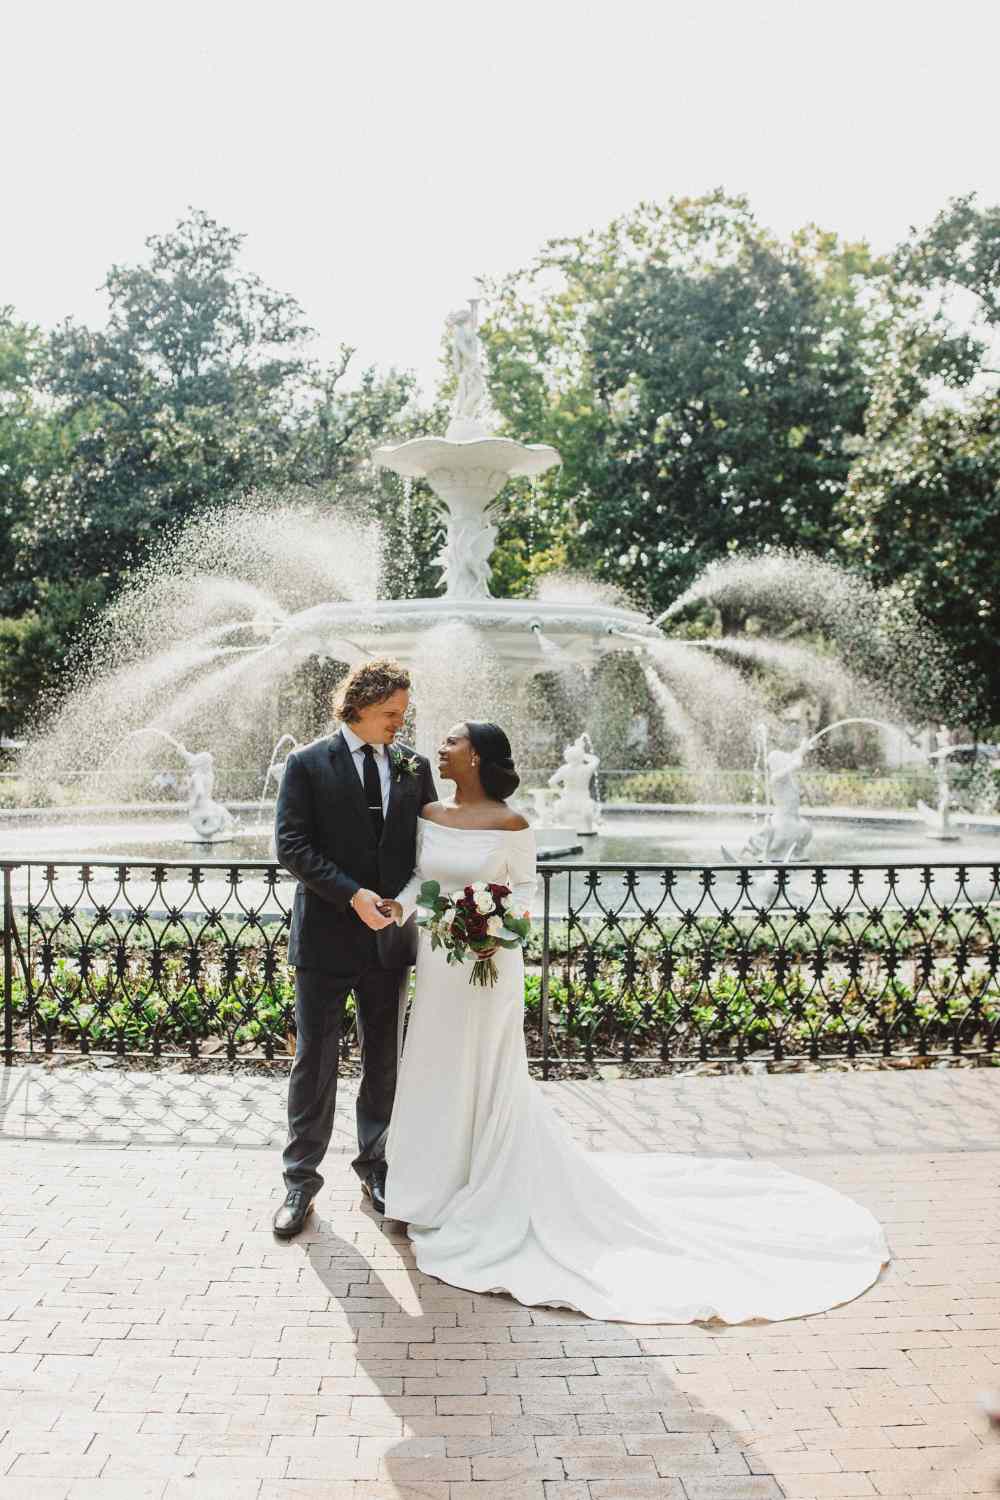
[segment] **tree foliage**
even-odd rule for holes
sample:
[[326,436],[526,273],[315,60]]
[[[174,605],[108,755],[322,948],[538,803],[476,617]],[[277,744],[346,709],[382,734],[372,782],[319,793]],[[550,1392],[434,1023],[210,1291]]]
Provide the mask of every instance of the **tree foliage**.
[[349,390],[343,385],[353,351],[343,346],[338,361],[325,368],[306,356],[311,333],[294,298],[273,291],[240,264],[242,237],[195,210],[169,233],[150,237],[142,264],[112,267],[105,284],[109,311],[106,327],[95,331],[69,319],[47,337],[16,322],[10,309],[0,317],[0,557],[4,566],[0,615],[8,618],[0,654],[7,729],[23,719],[89,611],[111,596],[126,570],[139,564],[159,537],[210,505],[255,490],[308,487],[323,493],[345,481],[363,493],[377,486],[362,462],[412,400],[412,377],[366,371]]
[[[914,234],[894,256],[893,311],[866,416],[865,434],[842,504],[848,549],[875,581],[901,584],[925,618],[954,649],[959,668],[954,684],[955,711],[992,725],[1000,722],[1000,415],[994,351],[1000,343],[1000,209],[978,209],[971,198],[955,199],[923,234]],[[956,291],[974,296],[974,318],[956,325],[951,295]]]
[[878,321],[867,307],[866,288],[886,270],[866,249],[811,228],[783,246],[758,225],[745,201],[717,194],[645,206],[601,232],[550,244],[535,263],[491,288],[494,312],[486,328],[496,397],[512,435],[555,443],[564,456],[563,469],[542,487],[552,543],[570,562],[615,579],[653,608],[667,604],[707,562],[726,553],[788,542],[822,553],[837,551],[840,537],[836,509],[851,464],[850,440],[862,431],[868,393],[868,345]]

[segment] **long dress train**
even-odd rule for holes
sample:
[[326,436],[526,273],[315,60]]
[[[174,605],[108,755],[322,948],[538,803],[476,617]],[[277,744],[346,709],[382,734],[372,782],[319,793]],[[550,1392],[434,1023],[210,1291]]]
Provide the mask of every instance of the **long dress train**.
[[[523,1025],[523,961],[519,950],[499,950],[496,988],[471,987],[468,966],[451,966],[421,932],[416,984],[388,1140],[387,1214],[406,1223],[419,1269],[450,1284],[478,1292],[507,1291],[523,1304],[567,1306],[599,1319],[676,1323],[716,1318],[728,1323],[803,1316],[849,1301],[873,1283],[890,1254],[880,1225],[863,1206],[823,1185],[760,1162],[679,1155],[591,1153],[578,1146],[528,1073]],[[532,831],[468,830],[422,821],[418,835],[418,869],[401,898],[408,916],[422,880],[434,878],[446,892],[478,880],[504,882],[513,888],[515,910],[527,909],[535,884],[535,849]]]

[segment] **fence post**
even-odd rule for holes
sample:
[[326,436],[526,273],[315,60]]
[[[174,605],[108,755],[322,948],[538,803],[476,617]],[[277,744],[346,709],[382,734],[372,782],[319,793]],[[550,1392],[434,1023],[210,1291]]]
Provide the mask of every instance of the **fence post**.
[[3,871],[3,956],[4,968],[3,991],[4,1039],[4,1066],[11,1066],[13,1062],[13,911],[12,888],[12,867],[4,864]]
[[542,1070],[543,1080],[549,1077],[549,978],[550,912],[551,871],[543,869],[542,873],[544,893],[542,948],[542,966],[540,995],[542,1050]]

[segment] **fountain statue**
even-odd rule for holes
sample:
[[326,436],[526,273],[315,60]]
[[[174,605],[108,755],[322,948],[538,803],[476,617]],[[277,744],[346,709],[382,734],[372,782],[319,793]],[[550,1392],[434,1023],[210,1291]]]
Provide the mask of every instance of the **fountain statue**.
[[549,787],[561,787],[562,791],[553,810],[553,816],[557,825],[569,828],[579,835],[595,835],[598,831],[597,824],[598,804],[591,794],[593,779],[600,763],[599,759],[593,752],[589,734],[583,733],[578,739],[565,746],[563,763],[549,779]]
[[[266,817],[266,805],[269,789],[273,780],[275,799],[279,795],[282,782],[290,754],[299,747],[299,742],[293,734],[285,732],[280,735],[273,748],[265,774],[258,806],[258,815],[263,823]],[[273,825],[269,830],[269,853],[271,858],[277,859],[277,851]]]
[[264,775],[260,799],[260,808],[262,815],[270,786],[273,780],[275,796],[279,791],[286,767],[288,756],[299,747],[299,742],[293,734],[284,731],[279,737],[272,750],[268,765]]
[[960,835],[952,829],[951,819],[952,795],[949,758],[957,750],[948,726],[940,725],[937,734],[937,748],[927,756],[932,765],[937,788],[936,807],[932,808],[922,800],[917,801],[917,811],[933,837],[942,842],[957,841]]
[[547,785],[529,789],[528,796],[532,802],[534,822],[539,827],[546,827],[553,822],[553,810],[555,803],[558,799],[558,792]]
[[812,746],[815,738],[804,737],[793,751],[771,749],[765,756],[767,799],[771,807],[762,829],[750,835],[739,854],[734,856],[722,845],[723,854],[728,863],[743,863],[749,856],[757,863],[786,863],[803,857],[813,838],[812,826],[801,817],[801,783],[799,777],[807,750]]
[[468,308],[454,311],[447,317],[446,324],[450,332],[457,384],[450,420],[446,435],[452,441],[475,439],[486,435],[481,422],[487,403],[487,388],[483,366],[481,346],[477,334],[477,320],[478,299],[470,299]]
[[231,835],[235,827],[235,820],[224,805],[214,799],[214,757],[211,751],[189,752],[181,746],[180,751],[188,768],[188,787],[187,810],[188,819],[201,842],[217,842]]
[[[231,836],[236,826],[236,821],[225,806],[214,798],[214,756],[211,751],[190,752],[177,738],[156,726],[144,726],[129,733],[118,747],[139,736],[148,735],[156,736],[172,746],[187,766],[187,792],[186,809],[189,821],[199,842],[219,842]],[[161,773],[156,783],[160,789],[169,789],[177,784],[171,773]],[[107,765],[106,761],[97,771],[98,778]]]
[[400,445],[378,448],[373,455],[376,463],[405,477],[426,479],[447,514],[447,538],[438,558],[448,600],[489,600],[490,558],[498,532],[486,515],[510,476],[541,474],[561,461],[557,451],[546,445],[525,445],[490,433],[482,420],[487,411],[487,388],[476,327],[477,299],[471,299],[468,308],[453,312],[447,319],[457,384],[450,421],[444,438],[414,438]]
[[[785,862],[802,856],[812,840],[812,829],[800,814],[801,788],[798,775],[806,753],[834,730],[853,725],[866,725],[892,731],[895,727],[885,721],[866,717],[852,717],[839,720],[803,739],[794,751],[767,750],[767,729],[760,723],[756,730],[757,757],[755,768],[764,763],[766,799],[772,808],[762,829],[749,837],[737,856],[721,846],[726,861],[739,863],[749,855],[759,862]],[[950,819],[953,799],[948,764],[950,757],[958,752],[978,749],[973,745],[956,745],[948,728],[942,725],[937,733],[938,747],[927,756],[933,768],[937,785],[937,805],[933,808],[923,801],[917,803],[918,814],[937,841],[957,841],[961,836],[953,830]]]

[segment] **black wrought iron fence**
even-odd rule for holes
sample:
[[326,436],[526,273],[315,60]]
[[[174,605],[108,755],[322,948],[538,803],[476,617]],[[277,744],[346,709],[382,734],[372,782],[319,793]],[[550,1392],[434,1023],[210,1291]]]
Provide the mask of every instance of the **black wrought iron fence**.
[[[615,1062],[642,1067],[685,1061],[991,1053],[1000,1034],[1000,865],[720,867],[546,864],[539,867],[538,921],[526,955],[526,1027],[529,1054],[547,1073],[554,1065]],[[3,863],[3,1056],[73,1051],[140,1057],[285,1057],[293,1022],[293,986],[286,945],[292,883],[275,864],[90,861]]]
[[542,1057],[663,1064],[684,1059],[787,1059],[807,1057],[993,1052],[1000,1027],[1000,865],[723,867],[602,866],[584,869],[566,865],[541,869],[544,896],[539,1018]]

